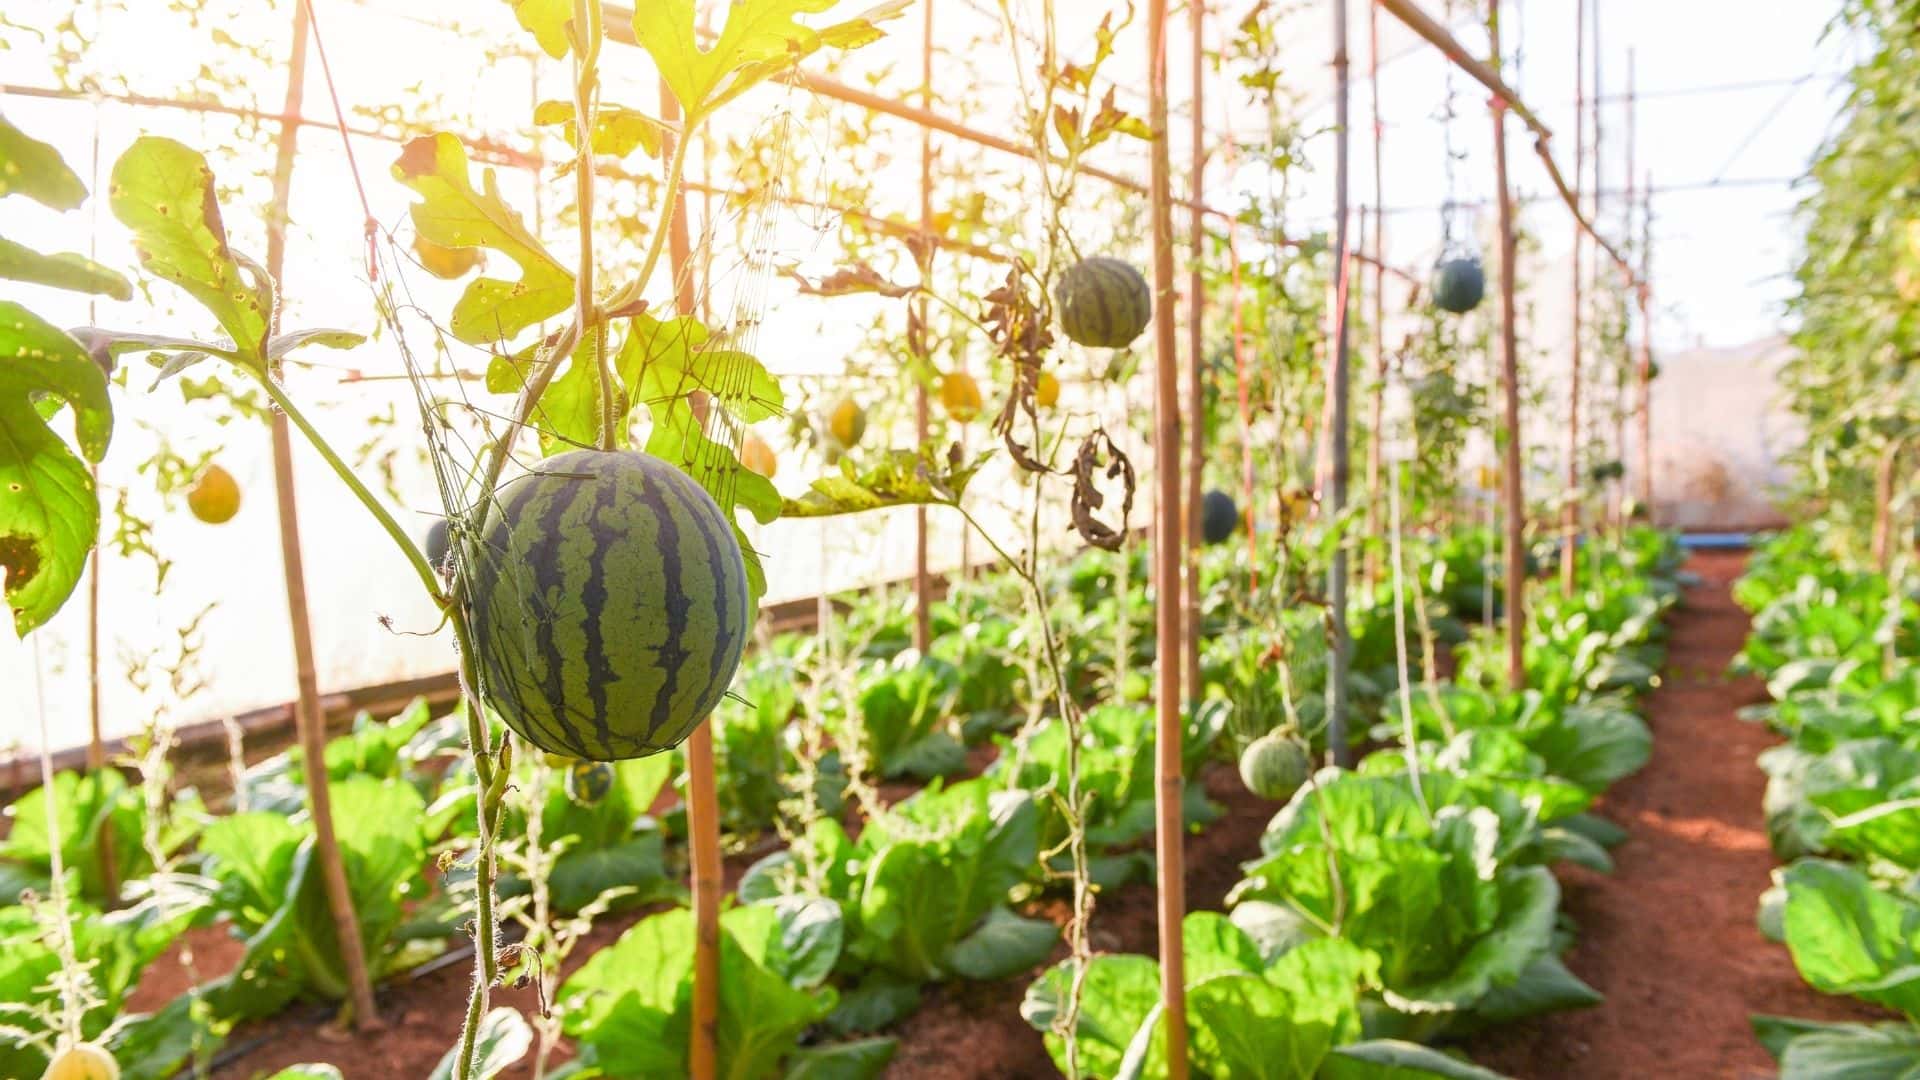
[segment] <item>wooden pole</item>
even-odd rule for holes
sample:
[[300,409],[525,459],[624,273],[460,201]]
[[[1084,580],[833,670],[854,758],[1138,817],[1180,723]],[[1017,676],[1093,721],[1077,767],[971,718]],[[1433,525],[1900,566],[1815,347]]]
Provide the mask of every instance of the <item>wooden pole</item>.
[[1170,1080],[1185,1080],[1188,1070],[1182,929],[1185,909],[1182,745],[1184,709],[1181,688],[1184,622],[1180,608],[1181,534],[1179,363],[1176,340],[1174,247],[1167,91],[1167,0],[1147,0],[1148,97],[1151,158],[1150,191],[1155,348],[1154,447],[1156,488],[1153,562],[1155,569],[1156,661],[1156,840],[1161,997],[1166,1025],[1166,1072]]
[[[324,753],[326,733],[319,697],[299,531],[289,424],[284,414],[275,410],[271,420],[271,450],[275,481],[284,581],[296,671],[296,728],[302,751],[308,806],[315,830],[316,854],[348,981],[348,1005],[355,1028],[379,1027],[360,928],[335,835]],[[278,139],[272,184],[273,200],[267,223],[266,270],[277,283],[281,280],[285,257],[291,178],[295,158],[298,124],[283,119]],[[283,117],[297,117],[301,106],[310,23],[307,4],[296,4]],[[276,312],[272,317],[273,331],[278,332]],[[281,377],[277,362],[271,377]]]
[[1639,465],[1639,482],[1638,499],[1649,522],[1653,522],[1654,504],[1651,411],[1651,380],[1653,376],[1650,272],[1652,224],[1652,178],[1649,172],[1643,186],[1643,198],[1640,284],[1636,291],[1640,323],[1639,353],[1637,363],[1637,403],[1636,407]]
[[[688,830],[691,853],[690,877],[696,936],[691,1028],[689,1034],[689,1064],[692,1080],[712,1080],[718,1073],[717,1045],[720,969],[720,905],[724,888],[722,872],[721,839],[711,722],[702,720],[685,743],[688,777]],[[675,193],[668,239],[669,266],[673,277],[676,309],[689,316],[697,309],[691,272],[691,244],[684,189]],[[660,114],[669,125],[680,121],[680,106],[664,79],[660,83]]]
[[[1385,215],[1383,153],[1384,133],[1379,76],[1381,58],[1379,32],[1379,0],[1369,2],[1369,73],[1374,183],[1374,209],[1372,309],[1372,327],[1374,335],[1374,376],[1369,402],[1368,501],[1366,512],[1366,534],[1370,541],[1378,532],[1378,510],[1383,500],[1382,488],[1384,393],[1388,369],[1384,322],[1384,275],[1379,266],[1385,259],[1384,236]],[[1376,555],[1369,547],[1367,577],[1369,581],[1377,580],[1379,573]]]
[[[1581,436],[1583,284],[1584,232],[1575,228],[1571,261],[1571,318],[1568,438],[1566,452],[1565,481],[1566,485],[1560,568],[1563,594],[1571,596],[1575,590],[1581,513]],[[1585,74],[1586,0],[1576,0],[1576,81],[1574,194],[1579,199],[1584,179],[1585,125]]]
[[[1499,232],[1498,249],[1499,258],[1503,419],[1506,436],[1503,457],[1506,575],[1505,620],[1509,684],[1516,691],[1525,687],[1524,644],[1526,579],[1524,542],[1525,504],[1521,466],[1521,434],[1515,292],[1516,254],[1506,146],[1506,102],[1496,98],[1492,104]],[[1490,0],[1488,24],[1492,62],[1496,72],[1500,65],[1499,0]]]
[[[1203,541],[1201,517],[1205,459],[1204,334],[1205,292],[1203,278],[1205,223],[1202,214],[1189,210],[1189,266],[1187,307],[1188,337],[1188,407],[1190,419],[1187,429],[1186,552],[1183,594],[1186,619],[1183,682],[1187,698],[1196,707],[1204,691],[1200,673],[1200,633],[1201,611],[1199,554]],[[1191,45],[1189,197],[1195,203],[1203,201],[1206,152],[1203,101],[1205,0],[1188,0]]]
[[[929,514],[926,505],[915,506],[914,594],[915,598],[914,639],[916,648],[923,656],[931,645],[930,615],[933,597],[929,559]],[[932,232],[932,168],[931,127],[920,125],[920,227],[923,236]],[[918,359],[924,376],[931,373],[930,354],[926,326],[929,315],[928,300],[923,294],[911,301],[909,348]],[[923,26],[920,98],[922,109],[931,113],[934,17],[933,0],[922,0]],[[924,445],[929,437],[930,405],[927,383],[917,378],[914,393],[915,444]],[[929,244],[919,251],[918,258],[923,281],[930,271],[933,249]]]
[[[1347,506],[1349,474],[1349,413],[1350,355],[1348,321],[1346,317],[1349,238],[1348,206],[1350,125],[1349,108],[1349,67],[1346,0],[1333,0],[1333,66],[1335,86],[1335,179],[1334,184],[1335,250],[1338,254],[1330,313],[1332,334],[1327,380],[1327,513],[1330,521],[1338,521]],[[1328,574],[1328,593],[1331,663],[1327,689],[1329,747],[1334,763],[1343,767],[1352,764],[1347,729],[1347,675],[1351,649],[1347,617],[1348,545],[1344,540],[1333,549]]]
[[[100,576],[101,568],[100,545],[96,542],[89,551],[87,662],[89,697],[89,740],[86,753],[88,773],[97,777],[107,766],[102,727],[103,721],[100,687]],[[118,906],[120,888],[114,833],[110,826],[100,829],[98,837],[98,854],[105,905],[110,908]],[[99,471],[97,464],[89,466],[97,491]]]

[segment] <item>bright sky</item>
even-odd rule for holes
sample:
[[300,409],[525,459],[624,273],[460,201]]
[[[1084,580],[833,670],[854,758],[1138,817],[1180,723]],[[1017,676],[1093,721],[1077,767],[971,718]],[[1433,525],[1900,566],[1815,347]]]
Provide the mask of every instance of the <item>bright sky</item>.
[[[1795,243],[1791,189],[1839,105],[1834,78],[1849,60],[1846,42],[1818,42],[1837,0],[1591,0],[1603,8],[1604,88],[1611,99],[1626,90],[1629,46],[1636,51],[1638,163],[1664,192],[1655,200],[1654,261],[1660,346],[1733,345],[1778,332]],[[139,565],[108,559],[105,676],[110,734],[127,731],[164,704],[182,721],[285,700],[293,694],[264,436],[216,427],[189,413],[157,419],[185,449],[221,445],[249,500],[235,523],[215,530],[175,514],[161,519],[156,541],[181,559],[160,598]],[[504,4],[423,3],[402,7],[359,0],[315,0],[346,107],[384,105],[426,87],[431,113],[504,137],[520,127],[533,98],[565,96],[552,63],[537,86],[524,59],[498,57],[435,28],[442,12],[484,29],[495,44],[519,40]],[[451,653],[440,638],[393,635],[373,619],[386,613],[401,630],[427,631],[434,623],[404,567],[334,481],[303,451],[299,461],[300,500],[324,689],[445,669]],[[373,328],[361,272],[360,209],[336,135],[320,127],[301,132],[286,288],[289,325]],[[1431,120],[1444,95],[1444,64],[1383,16],[1389,261],[1421,271],[1434,261],[1445,181],[1440,129]],[[83,66],[124,76],[126,89],[163,97],[193,83],[214,34],[284,57],[290,8],[267,12],[246,0],[212,0],[197,25],[146,0],[104,5],[103,38]],[[39,694],[0,693],[0,746],[34,742],[31,702],[44,699],[57,744],[84,738],[84,615],[78,599],[31,646],[0,639],[0,686],[40,686]],[[134,135],[155,131],[198,145],[233,141],[233,121],[170,111],[0,96],[0,109],[30,132],[54,141],[85,177],[98,132],[102,173]],[[1573,169],[1573,0],[1507,0],[1510,36],[1523,42],[1518,87],[1554,130],[1562,170]],[[864,524],[836,529],[824,559],[818,534],[789,527],[761,545],[774,556],[773,597],[902,570],[908,519],[896,513],[878,536]],[[777,283],[768,299],[762,354],[778,372],[833,372],[857,344],[845,310],[799,300]],[[209,599],[221,602],[204,627],[210,688],[181,703],[125,686],[120,657],[146,657]],[[398,383],[340,386],[333,372],[294,377],[324,427],[345,447],[366,439],[366,416],[408,404]],[[1492,168],[1483,93],[1458,76],[1458,199],[1488,198]],[[1330,96],[1328,5],[1319,1],[1302,12],[1284,59],[1291,86],[1321,104]],[[874,213],[912,213],[916,203],[913,132],[890,121],[874,170]],[[1354,201],[1372,200],[1365,2],[1352,0]],[[11,200],[0,204],[0,232],[53,250],[85,249],[89,209],[61,218]],[[917,74],[918,10],[892,25],[893,39],[862,54],[845,79],[881,72],[881,91],[902,96]],[[0,81],[29,88],[57,85],[44,41],[0,25]],[[409,197],[386,176],[394,145],[364,138],[354,145],[377,217],[400,222]],[[941,47],[956,53],[992,26],[993,0],[939,0]],[[1325,228],[1332,203],[1330,137],[1316,137],[1297,231]],[[833,246],[793,215],[776,238],[777,257],[824,269]],[[607,97],[650,108],[652,77],[630,50],[615,51]],[[1110,66],[1123,107],[1142,108],[1143,52],[1137,24]],[[190,318],[162,285],[157,304],[101,305],[98,321],[115,326]],[[152,446],[135,409],[123,416],[108,472],[117,485]],[[1549,261],[1566,251],[1570,234],[1562,207],[1542,201],[1524,215]],[[1009,103],[1014,79],[1001,45],[966,56],[987,83],[982,99]],[[1612,99],[1605,115],[1608,189],[1625,186],[1625,106]],[[1019,164],[943,137],[939,151],[992,187],[991,174]],[[1061,0],[1062,46],[1078,51],[1106,4]],[[277,111],[283,74],[223,92],[223,103]],[[49,25],[76,6],[65,0],[15,0],[6,17],[25,26]],[[403,467],[403,509],[424,528],[434,502],[422,471]],[[1549,190],[1524,138],[1513,139],[1515,190],[1534,197]],[[83,300],[25,289],[34,308],[69,325],[89,321]],[[1215,79],[1221,95],[1206,108],[1215,129],[1229,110],[1243,129],[1252,113],[1240,90]],[[99,258],[130,267],[123,235],[100,205]],[[1176,97],[1188,86],[1183,12],[1168,40]],[[265,184],[216,159],[216,170],[242,187],[236,206],[265,204]],[[390,349],[376,345],[340,362],[373,372],[399,370]],[[235,209],[228,222],[239,247],[260,251],[260,221]],[[331,116],[317,63],[305,87],[308,116]],[[423,304],[444,312],[457,292],[415,275]],[[533,185],[509,169],[500,176],[510,202],[529,207]],[[1144,179],[1138,146],[1117,146],[1109,163]],[[1230,208],[1234,180],[1216,168],[1207,199]],[[1544,326],[1566,290],[1543,284],[1538,302]],[[1011,135],[1012,121],[983,113],[979,126]],[[943,60],[935,80],[966,78],[966,67]],[[806,484],[798,467],[779,478],[789,492]],[[1478,52],[1485,39],[1462,24],[1461,39]],[[81,0],[80,20],[92,26],[93,2]],[[1331,121],[1323,103],[1309,127]]]

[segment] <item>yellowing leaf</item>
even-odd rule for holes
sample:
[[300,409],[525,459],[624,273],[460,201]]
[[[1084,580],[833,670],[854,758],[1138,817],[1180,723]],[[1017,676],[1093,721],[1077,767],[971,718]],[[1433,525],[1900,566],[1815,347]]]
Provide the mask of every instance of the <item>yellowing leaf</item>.
[[509,0],[516,17],[523,28],[531,32],[542,49],[550,56],[556,59],[562,58],[567,54],[569,46],[567,26],[573,15],[573,0]]
[[450,248],[435,243],[416,233],[412,245],[416,257],[421,266],[434,276],[446,280],[455,280],[484,265],[484,252],[478,248]]
[[439,133],[410,140],[393,167],[394,176],[422,197],[410,208],[416,232],[433,244],[456,249],[483,247],[503,252],[519,266],[523,274],[517,283],[483,276],[471,283],[456,304],[450,322],[453,335],[462,342],[478,344],[508,339],[537,322],[565,310],[573,301],[573,275],[549,254],[500,195],[493,169],[484,169],[479,191],[471,183],[466,152],[454,135]]
[[117,161],[110,176],[109,203],[115,216],[134,233],[134,247],[145,270],[185,289],[217,319],[242,357],[257,358],[267,333],[273,286],[258,272],[249,280],[228,243],[214,189],[213,174],[202,154],[172,139],[143,135]]
[[[592,145],[594,152],[623,158],[640,148],[649,156],[658,157],[662,150],[663,135],[672,133],[673,127],[644,113],[624,106],[603,104],[596,109]],[[562,133],[571,145],[576,143],[573,106],[570,102],[550,100],[541,102],[535,107],[533,119],[536,125],[546,126],[563,125]]]
[[796,15],[821,13],[833,8],[838,0],[736,0],[727,8],[727,20],[713,48],[703,50],[695,39],[694,0],[652,0],[635,4],[631,29],[637,42],[654,58],[656,66],[688,117],[699,116],[755,84],[776,75],[822,47],[855,48],[881,37],[877,24],[904,12],[908,0],[892,0],[852,19],[817,30],[797,21]]
[[86,465],[52,429],[35,406],[35,398],[66,402],[73,410],[76,442],[86,459],[100,461],[111,437],[112,417],[105,373],[74,339],[14,303],[0,301],[0,571],[17,633],[24,635],[49,620],[73,591],[98,532],[99,510],[93,480]]

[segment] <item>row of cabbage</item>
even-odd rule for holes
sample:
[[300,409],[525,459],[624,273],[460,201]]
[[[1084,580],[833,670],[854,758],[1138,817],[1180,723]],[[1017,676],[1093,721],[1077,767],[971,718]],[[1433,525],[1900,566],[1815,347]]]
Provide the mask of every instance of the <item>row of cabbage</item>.
[[1769,701],[1745,710],[1746,718],[1767,724],[1785,739],[1758,759],[1769,778],[1764,805],[1769,838],[1783,865],[1759,905],[1762,933],[1788,946],[1801,977],[1816,990],[1883,1006],[1903,1018],[1870,1023],[1823,1023],[1756,1015],[1754,1028],[1790,1080],[1863,1075],[1910,1075],[1920,1070],[1920,823],[1920,610],[1920,585],[1833,557],[1825,529],[1810,523],[1780,534],[1758,549],[1733,595],[1753,616],[1752,630],[1734,669],[1766,678]]
[[[720,1054],[731,1076],[876,1076],[894,1051],[888,1035],[933,982],[1021,977],[1059,956],[1059,930],[1036,906],[1070,887],[1062,797],[1070,748],[1077,759],[1090,878],[1105,891],[1147,878],[1153,869],[1152,610],[1144,560],[1089,552],[1046,582],[1066,685],[1085,710],[1079,745],[1068,747],[1018,580],[990,574],[961,586],[935,610],[932,648],[913,651],[907,597],[884,591],[846,598],[828,634],[783,634],[762,642],[714,723],[722,816],[736,852],[779,848],[751,865],[724,920]],[[1490,535],[1480,530],[1421,545],[1425,602],[1398,642],[1391,585],[1382,579],[1354,603],[1351,691],[1371,753],[1354,773],[1318,773],[1277,815],[1227,914],[1194,913],[1186,932],[1196,1068],[1206,1075],[1242,1075],[1238,1055],[1286,1051],[1284,1074],[1369,1075],[1394,1067],[1481,1076],[1421,1044],[1510,1018],[1596,1000],[1557,960],[1569,940],[1549,865],[1563,859],[1602,869],[1618,830],[1585,812],[1595,794],[1645,761],[1649,739],[1631,703],[1659,667],[1660,612],[1673,600],[1671,545],[1650,531],[1589,550],[1577,594],[1540,588],[1529,613],[1527,692],[1507,690],[1500,647],[1482,622],[1495,613]],[[8,1001],[0,1074],[36,1076],[57,1039],[62,941],[48,896],[56,860],[68,885],[72,945],[86,982],[81,1034],[111,1048],[129,1079],[214,1060],[235,1027],[302,1001],[343,1002],[347,984],[318,869],[296,749],[241,769],[215,815],[152,754],[136,770],[67,774],[15,803],[0,868],[0,924],[0,998]],[[505,921],[520,938],[512,972],[548,984],[552,1015],[491,1017],[497,1065],[534,1051],[548,1077],[684,1074],[691,972],[679,762],[668,755],[601,768],[522,755],[501,843]],[[461,760],[465,718],[416,705],[384,721],[365,716],[326,748],[336,830],[371,972],[390,979],[461,944],[471,911],[474,778]],[[1269,735],[1323,750],[1326,624],[1318,608],[1249,612],[1252,576],[1242,550],[1215,549],[1206,561],[1205,703],[1187,717],[1188,777]],[[1075,1065],[1083,1075],[1153,1074],[1153,960],[1102,955],[1084,985]],[[123,1007],[145,969],[191,927],[219,924],[246,944],[241,962],[148,1016]],[[1064,968],[1035,981],[1025,1011],[1066,1066],[1057,1015]],[[570,958],[597,917],[635,907],[654,911],[577,968]],[[1456,646],[1455,680],[1401,679],[1401,653],[1430,654],[1435,640]],[[1221,812],[1191,783],[1185,815],[1196,829]],[[1218,1031],[1253,1031],[1272,1045],[1207,1038]],[[549,1054],[564,1043],[572,1059],[546,1070]]]

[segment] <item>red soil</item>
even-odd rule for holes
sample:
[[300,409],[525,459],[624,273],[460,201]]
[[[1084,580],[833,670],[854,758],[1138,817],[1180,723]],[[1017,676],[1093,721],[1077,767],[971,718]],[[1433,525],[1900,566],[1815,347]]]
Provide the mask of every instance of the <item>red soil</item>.
[[1478,1062],[1514,1077],[1562,1080],[1641,1077],[1750,1078],[1774,1075],[1774,1063],[1750,1033],[1748,1015],[1757,1012],[1823,1019],[1865,1019],[1879,1014],[1850,1000],[1819,996],[1800,981],[1785,947],[1765,941],[1755,926],[1756,905],[1775,863],[1765,833],[1762,803],[1765,781],[1754,758],[1777,739],[1763,726],[1738,720],[1736,709],[1766,699],[1760,682],[1723,674],[1746,634],[1749,619],[1731,600],[1729,586],[1742,570],[1743,553],[1700,552],[1687,565],[1702,580],[1670,616],[1670,649],[1663,684],[1644,701],[1655,744],[1648,767],[1617,785],[1600,802],[1600,813],[1632,831],[1616,852],[1612,876],[1570,869],[1561,872],[1565,909],[1579,925],[1579,941],[1567,958],[1572,970],[1607,996],[1595,1009],[1551,1016],[1486,1034],[1468,1049]]

